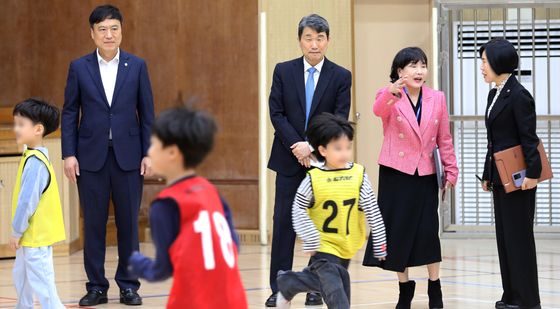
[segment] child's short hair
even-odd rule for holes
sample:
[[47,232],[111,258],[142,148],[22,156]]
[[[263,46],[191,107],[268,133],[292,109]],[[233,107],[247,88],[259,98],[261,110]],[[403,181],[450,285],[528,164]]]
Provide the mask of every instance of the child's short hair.
[[53,132],[58,128],[60,119],[60,113],[58,108],[41,99],[33,98],[29,98],[17,104],[13,110],[13,116],[18,116],[28,118],[35,124],[42,124],[44,128],[43,137]]
[[183,156],[185,168],[193,168],[199,165],[213,148],[214,140],[214,136],[217,130],[215,122],[212,116],[205,112],[186,107],[168,109],[160,114],[154,123],[152,133],[155,136],[161,141],[164,147],[173,145],[177,145]]
[[315,116],[311,121],[306,133],[309,142],[314,149],[314,152],[318,159],[323,160],[325,159],[318,151],[319,146],[326,147],[328,143],[345,135],[349,140],[353,141],[354,130],[351,123],[346,119],[339,116],[328,113],[322,113],[322,114]]

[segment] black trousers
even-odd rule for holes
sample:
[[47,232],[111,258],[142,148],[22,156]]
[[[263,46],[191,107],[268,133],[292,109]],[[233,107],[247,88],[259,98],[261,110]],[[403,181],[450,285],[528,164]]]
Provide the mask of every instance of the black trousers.
[[540,304],[535,243],[533,229],[535,209],[536,189],[523,191],[519,190],[506,194],[502,186],[493,189],[496,235],[500,266],[503,289],[502,301],[508,304],[515,304],[524,307],[532,307]]
[[305,176],[305,172],[303,171],[293,176],[285,176],[280,174],[276,174],[275,200],[273,220],[273,230],[270,269],[270,286],[273,293],[278,292],[278,287],[276,282],[278,271],[283,270],[292,270],[293,258],[296,234],[293,229],[292,220],[292,205],[298,188]]
[[84,265],[88,279],[85,287],[88,291],[93,289],[107,291],[109,287],[109,283],[105,275],[106,231],[108,217],[109,199],[113,200],[118,242],[118,265],[114,279],[121,290],[130,288],[137,291],[140,286],[139,281],[128,274],[127,267],[128,260],[132,252],[139,249],[138,226],[138,217],[142,194],[143,180],[139,170],[123,171],[117,163],[112,147],[110,147],[106,161],[101,170],[94,172],[81,170],[78,179],[78,187],[84,222]]

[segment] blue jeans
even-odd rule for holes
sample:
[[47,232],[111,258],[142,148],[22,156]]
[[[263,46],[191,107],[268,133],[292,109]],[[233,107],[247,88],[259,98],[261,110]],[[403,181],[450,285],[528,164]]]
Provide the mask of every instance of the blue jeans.
[[328,308],[345,309],[350,308],[350,279],[347,269],[350,261],[330,254],[318,252],[311,259],[311,264],[300,272],[288,271],[278,271],[277,282],[279,290],[287,301],[291,301],[296,294],[307,292],[316,292],[321,294]]

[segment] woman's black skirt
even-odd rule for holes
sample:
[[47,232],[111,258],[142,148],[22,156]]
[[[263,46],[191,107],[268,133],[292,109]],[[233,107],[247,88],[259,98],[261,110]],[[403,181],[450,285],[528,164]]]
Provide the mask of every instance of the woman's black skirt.
[[402,272],[408,267],[425,265],[441,261],[441,249],[439,237],[439,223],[438,212],[439,196],[437,180],[435,174],[426,176],[409,175],[385,166],[380,166],[379,177],[378,203],[385,223],[387,238],[387,256],[386,261],[379,261],[373,257],[373,252],[371,236],[368,242],[363,263],[367,266],[376,266],[388,270]]

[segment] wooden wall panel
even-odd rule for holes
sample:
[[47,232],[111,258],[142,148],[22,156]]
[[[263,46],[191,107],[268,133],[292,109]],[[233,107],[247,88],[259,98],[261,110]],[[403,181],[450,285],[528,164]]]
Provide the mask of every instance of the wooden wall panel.
[[[329,22],[330,30],[330,40],[326,56],[329,59],[353,72],[352,11],[352,0],[293,0],[271,1],[261,0],[261,10],[266,16],[266,78],[267,99],[272,82],[273,69],[277,63],[293,59],[302,56],[297,34],[299,21],[304,16],[314,13],[321,15]],[[269,170],[266,181],[266,203],[263,207],[268,215],[268,232],[272,233],[272,223],[275,189],[275,173]],[[268,156],[272,146],[274,130],[267,111],[267,125],[266,134],[267,146],[266,150]],[[268,109],[268,100],[262,102],[262,108]],[[353,119],[353,112],[350,112],[350,118]]]
[[[375,190],[377,192],[379,166],[377,162],[383,139],[383,131],[381,119],[373,114],[372,107],[377,90],[388,85],[391,65],[394,57],[399,50],[408,46],[418,46],[423,49],[428,56],[428,68],[430,76],[427,82],[430,86],[433,85],[433,74],[437,69],[437,62],[433,58],[432,41],[431,14],[433,5],[431,0],[393,0],[389,1],[363,0],[355,0],[354,14],[355,36],[355,53],[354,90],[356,94],[356,111],[362,114],[357,126],[356,149],[358,162],[365,165]],[[382,43],[379,38],[383,38]]]
[[[258,229],[258,195],[252,193],[258,190],[258,1],[251,0],[233,1],[224,0],[208,1],[186,0],[161,1],[151,0],[116,0],[110,2],[120,8],[124,16],[122,49],[138,55],[147,61],[153,89],[157,113],[191,97],[198,97],[198,106],[214,114],[220,129],[214,151],[200,169],[199,173],[217,183],[230,202],[238,228]],[[0,12],[0,39],[3,43],[0,49],[0,107],[9,107],[29,96],[44,97],[62,108],[68,65],[71,60],[93,51],[95,47],[90,37],[88,19],[91,9],[107,1],[21,0],[3,0]],[[145,184],[147,192],[156,192],[156,188],[150,188],[152,181]],[[142,204],[147,204],[153,195],[145,196]]]

